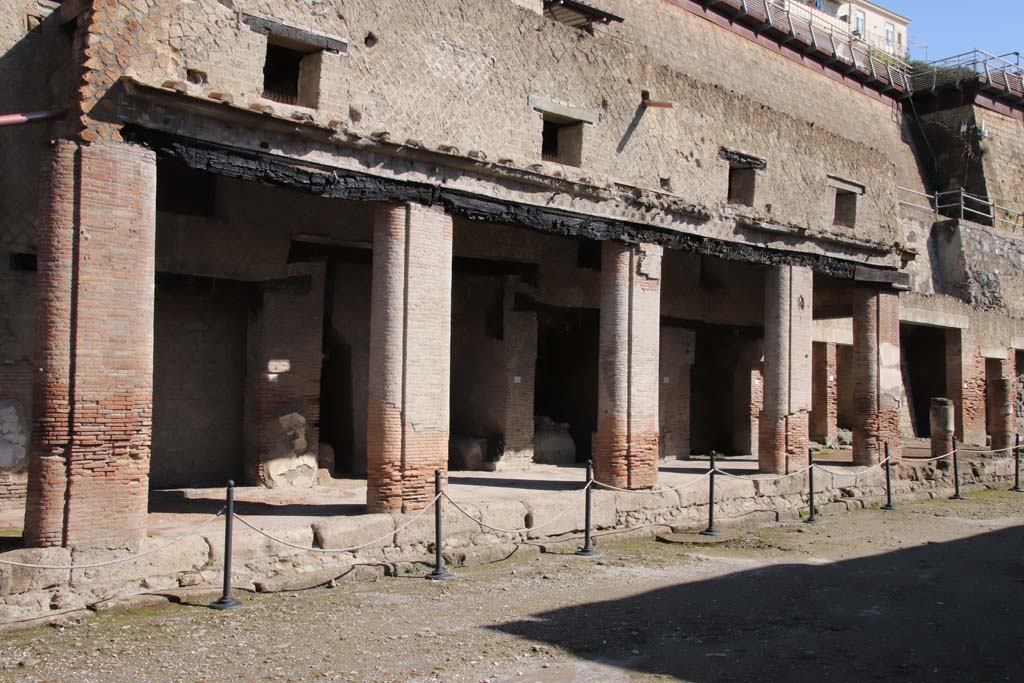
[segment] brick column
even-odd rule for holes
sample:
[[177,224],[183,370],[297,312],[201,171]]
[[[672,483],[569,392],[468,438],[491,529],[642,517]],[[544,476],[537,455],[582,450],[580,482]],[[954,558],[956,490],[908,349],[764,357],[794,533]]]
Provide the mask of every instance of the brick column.
[[983,446],[986,442],[987,431],[985,421],[985,361],[980,356],[979,344],[968,329],[947,329],[946,334],[946,372],[948,398],[954,403],[956,436],[963,443]]
[[760,471],[768,473],[787,473],[805,467],[807,460],[809,417],[811,402],[811,361],[813,322],[813,273],[809,268],[793,266],[776,266],[767,271],[765,278],[765,313],[763,405],[759,423],[759,442],[758,457]]
[[657,480],[659,449],[659,347],[660,328],[661,247],[647,244],[631,245],[607,241],[602,248],[600,335],[599,346],[598,427],[594,451],[595,478],[602,482],[625,488],[644,488],[653,486]]
[[154,153],[139,147],[117,143],[100,143],[84,146],[62,140],[54,145],[39,240],[38,306],[34,392],[34,425],[30,450],[29,490],[25,519],[25,541],[30,546],[91,546],[114,547],[136,544],[145,534],[151,437],[156,170]]
[[812,361],[813,365],[811,426],[810,431],[812,438],[823,444],[832,445],[836,442],[838,427],[837,349],[835,343],[817,342],[813,345]]
[[368,488],[367,501],[369,512],[406,511],[422,508],[433,496],[433,470],[447,470],[449,421],[452,262],[453,233],[451,218],[438,208],[409,204],[381,206],[376,212],[374,229],[367,429]]
[[503,305],[503,368],[505,384],[502,425],[504,443],[500,461],[491,465],[496,470],[521,469],[533,463],[535,370],[537,351],[537,315],[535,311],[516,311],[514,305],[515,296],[520,287],[514,282],[508,282],[505,290]]
[[997,369],[994,376],[989,377],[987,371],[987,403],[988,421],[990,426],[991,448],[996,450],[1008,448],[1013,445],[1016,431],[1016,358],[1012,348],[1004,359],[986,361],[988,365],[995,365]]
[[898,455],[900,451],[900,403],[902,391],[902,376],[900,360],[899,321],[899,301],[896,293],[859,288],[853,294],[853,365],[854,383],[853,406],[853,459],[855,464],[872,465],[884,459],[884,443],[889,443],[892,455]]

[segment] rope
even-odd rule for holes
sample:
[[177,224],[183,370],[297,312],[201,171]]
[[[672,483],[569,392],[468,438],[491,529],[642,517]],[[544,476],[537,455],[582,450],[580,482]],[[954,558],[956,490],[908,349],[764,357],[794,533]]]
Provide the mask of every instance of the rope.
[[902,459],[914,462],[928,462],[940,460],[951,456],[957,453],[962,449],[954,449],[954,450],[944,454],[937,456],[926,458],[912,457],[904,456]]
[[[565,515],[575,507],[575,502],[569,505],[553,517],[542,524],[518,529],[504,529],[492,526],[475,517],[463,508],[446,494],[444,494],[445,499],[457,510],[476,523],[485,528],[502,533],[511,534],[518,534],[536,530],[548,526]],[[574,492],[586,491],[592,484],[588,482],[586,486]]]
[[716,467],[715,472],[722,475],[733,478],[747,481],[766,482],[774,481],[794,477],[807,472],[812,468],[809,466],[805,468],[785,475],[767,478],[756,478],[758,479],[731,474],[721,470]]
[[625,489],[595,481],[594,485],[610,490],[626,493],[654,495],[659,494],[678,491],[689,487],[701,482],[709,476],[712,470],[709,470],[697,479],[673,488],[655,489]]
[[392,531],[380,537],[365,543],[347,548],[315,548],[297,545],[279,538],[257,527],[237,514],[233,515],[237,520],[253,531],[279,544],[296,549],[309,552],[328,554],[334,554],[350,552],[374,545],[391,537],[408,527],[433,506],[443,494],[438,493],[425,507],[418,511],[406,522]]
[[815,469],[819,469],[833,476],[858,477],[871,471],[880,468],[891,460],[891,456],[884,459],[880,462],[874,465],[865,468],[856,472],[842,472],[830,469],[816,463],[814,465]]
[[97,568],[119,564],[137,560],[159,552],[195,534],[197,530],[224,514],[224,509],[211,517],[195,525],[188,531],[165,544],[136,555],[92,564],[48,565],[29,563],[24,563],[8,560],[0,560],[0,564],[17,567],[52,570],[76,570]]

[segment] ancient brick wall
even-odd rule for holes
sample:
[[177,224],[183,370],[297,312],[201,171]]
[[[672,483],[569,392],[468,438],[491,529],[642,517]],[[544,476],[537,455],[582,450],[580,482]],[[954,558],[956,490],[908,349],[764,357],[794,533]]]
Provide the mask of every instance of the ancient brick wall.
[[812,439],[827,445],[834,444],[837,436],[838,400],[836,345],[832,343],[815,342],[813,346],[812,359],[812,409],[810,419],[810,434]]
[[33,272],[5,270],[11,264],[0,262],[0,338],[3,342],[3,352],[0,356],[0,509],[20,508],[25,495],[28,445],[31,428],[31,414],[33,363],[33,344],[35,293]]
[[695,333],[691,330],[662,326],[660,340],[660,387],[659,398],[660,458],[665,459],[675,459],[691,455],[690,433],[691,407],[691,377],[695,356]]
[[[656,189],[675,188],[689,201],[717,204],[725,200],[728,164],[718,157],[721,146],[745,150],[768,159],[756,208],[771,223],[800,225],[829,234],[888,243],[897,238],[895,188],[897,172],[902,184],[917,187],[911,147],[902,139],[900,112],[893,102],[864,94],[771,52],[666,2],[621,3],[626,22],[590,36],[507,2],[461,3],[457,13],[417,0],[384,4],[367,2],[291,4],[275,0],[251,0],[235,7],[297,28],[349,40],[349,53],[324,66],[324,91],[337,95],[309,114],[325,124],[336,120],[357,131],[388,134],[391,140],[483,152],[489,160],[513,159],[539,163],[542,120],[529,104],[531,97],[550,98],[597,114],[597,124],[584,128],[584,172]],[[167,0],[151,0],[131,6],[104,5],[89,16],[86,55],[91,58],[83,76],[83,108],[97,119],[110,114],[101,96],[122,73],[158,85],[169,79],[185,82],[189,71],[206,75],[194,94],[227,93],[242,104],[259,99],[266,38],[250,30],[229,7],[207,0],[173,12]],[[833,225],[828,174],[865,184],[856,231]],[[642,88],[678,105],[672,110],[638,110]],[[558,165],[541,164],[541,171],[554,174],[576,173]],[[793,83],[792,90],[766,87],[778,82]],[[695,57],[729,53],[728,61]]]

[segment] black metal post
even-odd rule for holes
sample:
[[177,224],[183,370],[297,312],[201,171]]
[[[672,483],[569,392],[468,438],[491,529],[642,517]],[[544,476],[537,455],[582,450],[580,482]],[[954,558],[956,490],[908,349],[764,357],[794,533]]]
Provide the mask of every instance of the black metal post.
[[577,551],[575,555],[584,556],[595,556],[599,554],[594,548],[592,542],[591,526],[592,520],[592,494],[594,479],[593,465],[592,460],[588,460],[586,465],[587,481],[588,485],[585,492],[585,533],[584,546]]
[[424,578],[434,581],[440,581],[454,579],[455,575],[445,569],[442,553],[442,507],[440,495],[442,491],[442,471],[438,468],[435,473],[435,567],[433,571]]
[[954,486],[955,490],[954,495],[950,498],[953,500],[962,500],[959,474],[958,457],[958,450],[956,437],[954,437],[952,441],[953,447],[952,460],[953,458],[953,466]]
[[811,524],[818,523],[815,514],[814,479],[814,466],[813,449],[808,448],[809,464],[808,474],[809,484],[809,514],[805,522]]
[[887,498],[886,503],[882,508],[882,510],[890,511],[895,509],[893,504],[891,472],[890,447],[889,443],[886,441],[884,450],[886,459],[885,464],[886,496]]
[[214,609],[223,610],[237,609],[242,607],[242,603],[231,596],[232,558],[232,542],[234,495],[234,481],[227,481],[225,518],[223,577],[223,588],[221,597],[208,606]]
[[1020,453],[1021,443],[1021,438],[1019,432],[1015,438],[1014,458],[1015,462],[1014,486],[1011,490],[1015,492],[1024,492],[1024,489],[1021,488],[1020,473],[1021,457]]
[[716,466],[716,453],[712,450],[710,454],[709,498],[709,509],[708,516],[709,522],[708,526],[705,530],[700,532],[701,535],[712,536],[717,536],[721,533],[714,528],[715,492]]

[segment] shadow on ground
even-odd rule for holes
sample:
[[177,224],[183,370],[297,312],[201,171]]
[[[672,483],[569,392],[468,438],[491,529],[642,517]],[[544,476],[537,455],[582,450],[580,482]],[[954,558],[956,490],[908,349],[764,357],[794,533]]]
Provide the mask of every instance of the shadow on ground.
[[958,540],[824,565],[776,565],[653,591],[625,599],[581,605],[539,614],[530,620],[492,626],[496,630],[563,648],[577,658],[599,662],[632,672],[696,682],[762,680],[776,682],[831,681],[1024,681],[1024,665],[1020,661],[1021,638],[1024,634],[1024,526]]
[[[366,514],[366,505],[362,503],[285,503],[279,504],[254,501],[235,501],[235,510],[239,515],[254,516],[266,515],[281,516],[314,516],[327,517]],[[192,497],[179,490],[150,491],[149,513],[167,513],[214,514],[224,507],[226,500],[222,497]]]

